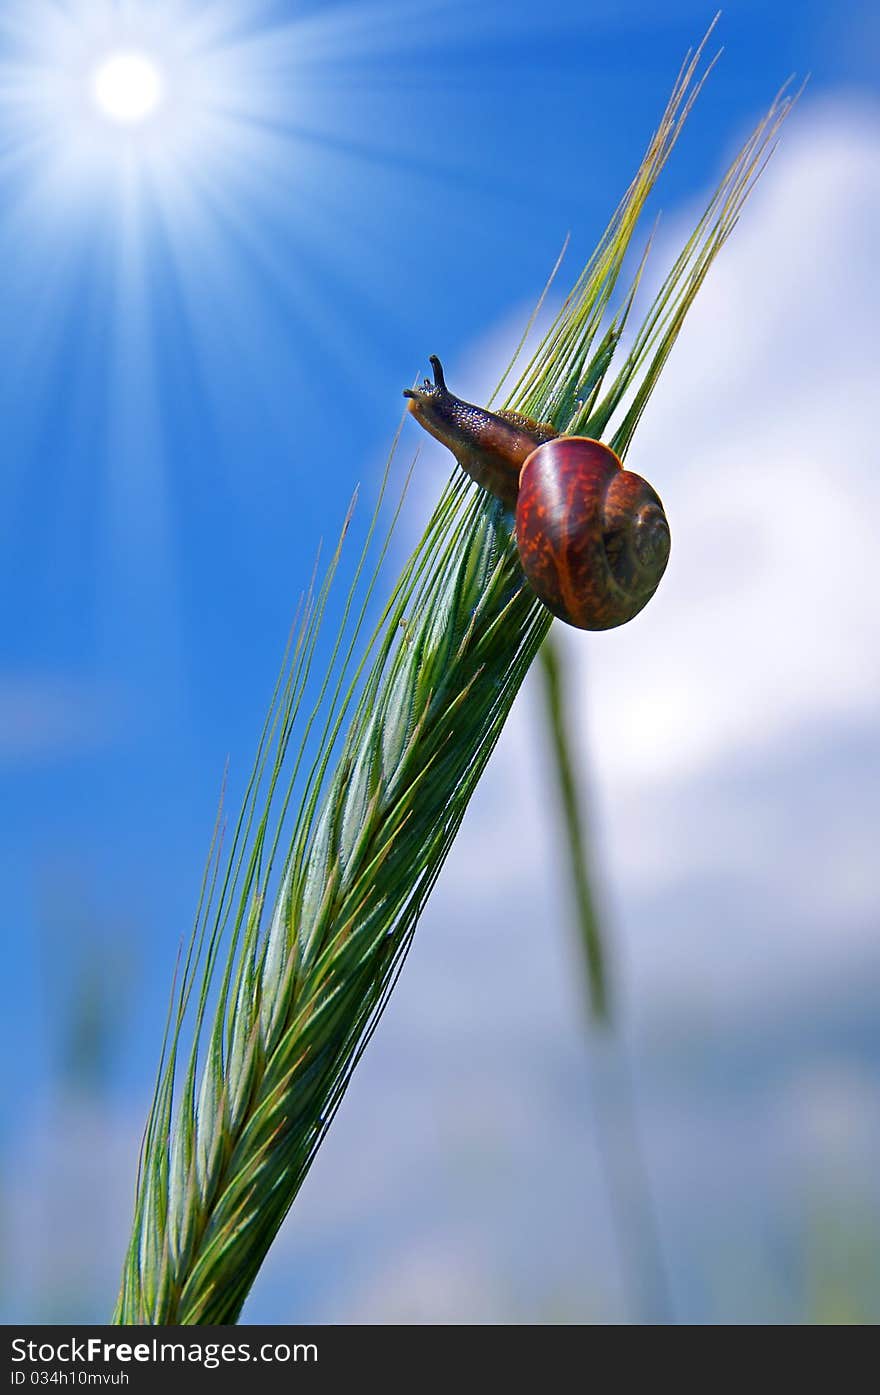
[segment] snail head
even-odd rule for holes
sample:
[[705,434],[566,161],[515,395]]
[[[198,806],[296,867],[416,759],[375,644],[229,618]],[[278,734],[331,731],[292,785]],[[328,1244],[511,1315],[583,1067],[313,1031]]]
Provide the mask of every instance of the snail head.
[[486,428],[501,421],[496,415],[456,397],[447,387],[441,363],[436,354],[429,357],[433,373],[433,382],[426,377],[420,387],[405,390],[403,395],[408,399],[408,409],[424,429],[449,449],[467,471],[472,472],[467,461],[476,453],[481,453],[489,443]]
[[458,398],[447,388],[441,363],[435,355],[429,359],[433,372],[433,382],[426,378],[420,387],[404,390],[409,410],[422,427],[449,449],[466,472],[510,508],[515,505],[518,489],[519,470],[536,445],[556,434],[551,426],[534,422],[518,413],[505,411],[494,412]]
[[425,429],[448,445],[447,433],[441,429],[452,424],[453,406],[457,401],[447,388],[441,363],[436,354],[429,357],[433,373],[433,383],[427,376],[419,387],[404,390],[403,394],[408,400],[408,409]]

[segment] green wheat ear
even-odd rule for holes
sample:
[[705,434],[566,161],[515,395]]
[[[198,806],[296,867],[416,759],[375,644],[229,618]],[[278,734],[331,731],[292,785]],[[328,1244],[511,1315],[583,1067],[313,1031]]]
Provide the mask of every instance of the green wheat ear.
[[[507,513],[457,473],[441,497],[423,538],[407,563],[371,638],[363,638],[365,618],[389,540],[377,540],[375,514],[325,677],[314,675],[316,641],[339,551],[306,602],[272,702],[242,810],[225,853],[215,835],[192,935],[183,953],[140,1159],[132,1232],[114,1321],[153,1324],[234,1322],[327,1129],[397,979],[417,922],[518,691],[549,629],[550,617],[523,581]],[[730,167],[622,359],[617,351],[645,260],[613,314],[611,302],[639,216],[702,84],[702,46],[685,64],[640,168],[590,261],[506,404],[569,431],[601,435],[619,406],[623,414],[609,442],[624,452],[695,294],[763,166],[792,99],[780,95]],[[184,1064],[183,1038],[193,1041]]]

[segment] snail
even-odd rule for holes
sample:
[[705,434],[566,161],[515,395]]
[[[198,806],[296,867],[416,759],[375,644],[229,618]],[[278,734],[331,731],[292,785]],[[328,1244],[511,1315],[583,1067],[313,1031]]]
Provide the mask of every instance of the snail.
[[431,356],[434,381],[405,391],[409,410],[429,433],[448,447],[466,473],[515,512],[517,545],[522,568],[532,589],[554,615],[577,628],[602,631],[623,624],[640,612],[654,593],[667,565],[671,535],[660,498],[643,478],[625,469],[613,449],[593,438],[561,435],[552,426],[511,411],[493,412],[458,399],[447,389],[440,360]]

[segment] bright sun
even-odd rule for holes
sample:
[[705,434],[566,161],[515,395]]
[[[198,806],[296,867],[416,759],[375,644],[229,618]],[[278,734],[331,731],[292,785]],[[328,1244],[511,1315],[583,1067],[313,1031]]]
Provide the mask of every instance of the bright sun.
[[6,220],[13,186],[29,216],[39,207],[45,228],[68,229],[61,216],[79,210],[113,221],[127,258],[160,228],[176,245],[202,231],[216,234],[223,202],[232,218],[240,217],[243,187],[276,203],[290,180],[292,154],[318,162],[318,151],[305,143],[312,89],[295,81],[298,73],[311,71],[300,24],[256,23],[259,13],[278,10],[272,0],[0,0],[0,212]]
[[144,121],[154,113],[161,104],[164,96],[164,81],[159,67],[147,54],[132,52],[110,54],[96,66],[92,79],[92,96],[99,110],[106,118],[121,124],[132,124]]

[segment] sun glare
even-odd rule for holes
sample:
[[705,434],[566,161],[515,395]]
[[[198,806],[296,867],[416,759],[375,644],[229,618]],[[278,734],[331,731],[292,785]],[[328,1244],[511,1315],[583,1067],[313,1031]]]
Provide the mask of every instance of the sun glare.
[[104,59],[95,69],[92,80],[92,95],[100,113],[113,122],[129,125],[145,121],[160,107],[164,94],[164,81],[159,67],[148,55],[134,52],[113,54]]
[[[350,112],[347,85],[350,65],[369,61],[361,52],[361,26],[348,19],[360,6],[330,5],[327,19],[308,6],[290,6],[297,16],[284,23],[276,0],[0,0],[0,229],[8,246],[27,255],[29,331],[49,345],[66,323],[60,309],[75,285],[88,285],[88,316],[146,351],[155,318],[175,310],[206,354],[226,354],[238,338],[256,335],[252,305],[254,287],[265,277],[278,295],[289,295],[293,316],[330,340],[336,333],[310,267],[333,254],[360,278],[367,251],[349,210],[364,203],[374,186],[373,162],[358,158],[360,132],[353,113],[362,93],[356,84]],[[391,15],[404,0],[370,0]],[[341,329],[332,349],[348,353],[348,339]],[[160,271],[168,294],[153,294]],[[124,377],[119,357],[111,355],[115,372]],[[306,256],[289,255],[302,244]]]
[[[174,236],[198,222],[216,231],[219,199],[238,212],[242,185],[275,203],[295,149],[301,172],[312,87],[297,82],[298,74],[309,72],[309,34],[320,58],[322,25],[270,22],[278,7],[270,0],[30,0],[0,0],[0,182],[8,173],[19,196],[61,234],[58,213],[93,207],[105,218],[113,202],[131,230],[134,202],[157,213]],[[317,164],[318,149],[305,151]]]

